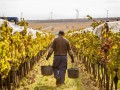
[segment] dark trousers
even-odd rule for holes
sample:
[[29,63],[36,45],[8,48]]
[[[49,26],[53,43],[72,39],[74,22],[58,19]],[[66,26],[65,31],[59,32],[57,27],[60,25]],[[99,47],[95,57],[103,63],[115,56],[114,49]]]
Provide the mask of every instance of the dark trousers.
[[54,76],[56,79],[60,78],[60,83],[63,84],[65,80],[65,75],[67,67],[67,56],[54,56],[54,60],[53,64],[54,70]]

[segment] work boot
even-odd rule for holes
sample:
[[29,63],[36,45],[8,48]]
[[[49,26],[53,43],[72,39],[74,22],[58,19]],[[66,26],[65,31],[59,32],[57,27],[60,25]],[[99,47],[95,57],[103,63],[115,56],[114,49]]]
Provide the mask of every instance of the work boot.
[[57,86],[61,84],[60,82],[60,78],[57,78],[56,80],[56,84]]

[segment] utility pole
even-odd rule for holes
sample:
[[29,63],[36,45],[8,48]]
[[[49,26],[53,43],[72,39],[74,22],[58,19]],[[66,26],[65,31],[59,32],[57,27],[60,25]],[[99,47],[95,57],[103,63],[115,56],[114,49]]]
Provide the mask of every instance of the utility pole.
[[109,12],[109,10],[106,10],[107,14],[107,18],[108,18]]
[[75,9],[76,13],[76,19],[79,19],[79,10],[77,9]]
[[51,21],[53,18],[53,12],[51,10]]
[[23,17],[23,12],[21,12],[21,21]]
[[3,12],[3,18],[5,16]]

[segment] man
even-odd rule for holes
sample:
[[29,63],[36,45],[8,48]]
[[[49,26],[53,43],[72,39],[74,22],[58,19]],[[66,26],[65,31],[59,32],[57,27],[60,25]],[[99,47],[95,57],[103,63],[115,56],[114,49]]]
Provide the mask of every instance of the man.
[[67,52],[68,52],[70,56],[72,61],[71,60],[72,64],[74,62],[73,53],[72,51],[68,40],[64,38],[64,32],[63,31],[59,31],[58,36],[58,37],[54,39],[49,49],[48,54],[46,58],[47,61],[54,51],[54,60],[53,64],[54,72],[54,76],[56,79],[56,85],[59,85],[64,84],[65,79],[65,75],[67,67]]

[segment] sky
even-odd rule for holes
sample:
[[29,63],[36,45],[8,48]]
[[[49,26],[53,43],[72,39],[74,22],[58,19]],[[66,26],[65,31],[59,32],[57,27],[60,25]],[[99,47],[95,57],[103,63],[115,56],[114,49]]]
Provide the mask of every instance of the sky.
[[23,17],[27,20],[44,20],[44,19],[46,20],[51,18],[51,12],[53,12],[52,17],[54,19],[67,19],[71,18],[72,19],[76,18],[76,13],[75,9],[78,9],[79,11],[79,18],[86,18],[86,15],[89,15],[93,17],[98,18],[107,17],[107,10],[109,10],[108,13],[108,17],[120,17],[120,0],[0,0],[0,16],[15,16],[19,18],[22,16]]

